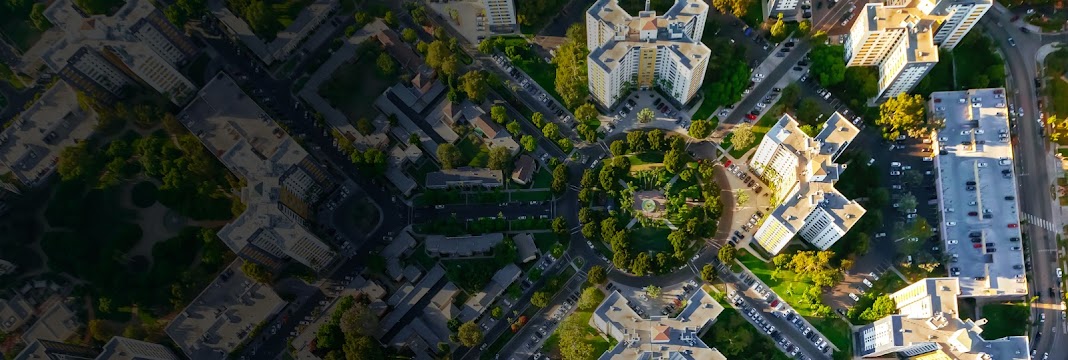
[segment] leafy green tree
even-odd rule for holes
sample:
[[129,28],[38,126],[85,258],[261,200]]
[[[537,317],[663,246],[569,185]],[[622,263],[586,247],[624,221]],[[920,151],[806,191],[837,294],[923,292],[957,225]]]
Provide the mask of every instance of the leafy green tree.
[[506,128],[509,133],[512,137],[518,136],[522,134],[521,127],[519,123],[515,121],[510,121],[506,126]]
[[360,133],[365,135],[369,135],[374,132],[375,129],[373,124],[370,120],[364,117],[357,120],[356,124],[356,128]]
[[532,296],[530,300],[530,304],[534,306],[539,308],[547,306],[550,300],[550,296],[545,290],[536,291]]
[[627,154],[627,142],[623,139],[618,140],[614,141],[610,144],[610,151],[613,156],[619,156]]
[[717,257],[723,264],[728,265],[732,264],[736,257],[736,249],[732,246],[723,246],[718,250]]
[[450,143],[446,143],[438,146],[436,152],[443,168],[447,169],[451,169],[459,165],[462,155],[459,149],[454,145]]
[[386,76],[390,76],[394,75],[397,69],[396,65],[392,58],[386,53],[381,53],[377,58],[376,63],[381,74]]
[[594,265],[588,270],[587,275],[587,280],[589,284],[593,285],[597,285],[604,284],[607,280],[607,274],[605,268],[599,265]]
[[401,33],[402,40],[408,43],[414,43],[419,39],[415,30],[410,28],[405,28]]
[[658,298],[662,294],[662,290],[660,287],[653,285],[649,285],[644,288],[645,293],[651,298]]
[[892,140],[901,135],[907,135],[913,137],[920,137],[928,135],[933,130],[933,126],[928,126],[925,120],[925,101],[921,94],[912,95],[901,93],[880,105],[880,114],[875,123],[882,128],[885,139]]
[[713,265],[709,264],[705,264],[701,270],[700,275],[703,281],[708,282],[713,282],[716,278],[716,273]]
[[651,269],[652,264],[652,260],[648,253],[644,252],[639,252],[631,262],[630,267],[631,272],[640,276],[648,273]]
[[744,123],[735,127],[732,131],[732,136],[731,141],[735,148],[747,148],[755,142],[755,136],[752,129],[752,124]]
[[[562,99],[565,105],[569,108],[575,109],[585,100],[588,94],[586,59],[588,51],[585,47],[585,43],[569,39],[556,48],[556,55],[552,61],[557,65],[555,83],[555,89]],[[574,24],[573,28],[581,28],[581,24]]]
[[377,314],[369,306],[359,302],[355,302],[352,306],[341,315],[339,325],[343,333],[348,336],[373,336],[377,330],[379,323]]
[[806,35],[811,31],[811,22],[808,20],[804,20],[799,23],[798,28],[799,33]]
[[30,14],[30,19],[36,29],[43,31],[49,29],[52,25],[43,14],[47,6],[43,3],[37,3],[35,2],[32,7]]
[[[346,360],[382,360],[386,359],[385,351],[379,343],[373,338],[369,336],[353,336],[346,339],[343,346],[343,350]],[[316,344],[321,348],[323,347],[321,343]]]
[[883,294],[877,298],[872,306],[860,314],[860,319],[867,321],[874,321],[885,317],[892,314],[896,313],[897,309],[897,305],[894,299],[885,294]]
[[354,14],[354,19],[358,27],[362,27],[368,23],[372,20],[372,16],[368,12],[364,11],[359,11]]
[[391,27],[396,27],[397,25],[397,20],[395,14],[391,11],[386,11],[383,17],[383,21],[388,25]]
[[852,96],[845,96],[857,99],[856,103],[851,103],[854,107],[861,108],[866,107],[866,99],[872,98],[878,94],[878,68],[874,67],[848,67],[846,70],[843,83],[843,87],[849,89]]
[[248,261],[244,261],[241,267],[241,269],[248,277],[257,282],[264,284],[269,284],[272,282],[273,274],[271,274],[269,270],[261,265]]
[[500,319],[503,315],[503,309],[499,306],[494,306],[491,310],[491,316],[495,319]]
[[810,53],[811,64],[810,73],[819,80],[819,83],[825,87],[831,87],[843,81],[845,76],[844,47],[837,45],[824,45],[820,44],[813,47]]
[[582,235],[587,239],[591,241],[598,240],[600,233],[600,223],[595,221],[591,221],[591,222],[584,224],[581,230]]
[[566,191],[569,179],[569,174],[567,170],[567,167],[563,165],[558,165],[553,171],[553,181],[551,187],[552,191],[557,194],[560,194]]
[[493,170],[502,170],[508,167],[512,158],[511,152],[506,148],[502,146],[494,146],[489,149],[488,167]]
[[800,101],[797,111],[797,116],[802,123],[809,124],[814,124],[822,113],[818,102],[812,98],[806,98]]
[[483,335],[482,331],[476,323],[471,321],[460,326],[458,333],[458,337],[462,345],[468,347],[474,347],[482,343]]
[[410,145],[417,146],[421,143],[421,141],[418,134],[414,133],[411,133],[409,137],[408,142]]
[[654,118],[655,114],[652,109],[648,108],[644,108],[637,111],[636,118],[639,123],[647,123],[651,122]]
[[589,122],[597,120],[598,112],[593,104],[586,103],[575,109],[574,114],[576,119],[583,122]]
[[783,20],[783,14],[779,12],[776,22],[771,26],[770,31],[771,36],[773,41],[778,42],[783,40],[786,36],[786,26]]
[[[572,314],[569,318],[562,322],[557,331],[559,334],[559,348],[561,356],[563,360],[581,360],[588,359],[593,353],[593,348],[591,344],[585,341],[588,326],[586,324],[576,320],[576,315]],[[521,4],[530,2],[519,2]]]
[[698,139],[703,139],[709,136],[713,130],[711,125],[708,121],[702,120],[694,120],[691,124],[688,130],[688,134],[692,137]]
[[57,171],[63,181],[70,181],[79,179],[83,179],[89,176],[95,175],[96,170],[94,164],[96,161],[89,153],[87,143],[84,142],[65,148],[60,152]]
[[562,217],[555,217],[551,225],[552,232],[559,238],[563,238],[569,234],[569,231],[567,221]]
[[535,151],[537,147],[537,143],[536,139],[532,136],[528,135],[521,135],[520,142],[524,150],[531,153]]
[[791,83],[783,88],[780,97],[780,101],[788,108],[794,108],[798,101],[800,97],[800,93],[801,91],[800,86],[795,83]]
[[905,213],[916,209],[917,205],[918,205],[916,197],[912,193],[907,193],[902,195],[898,202],[899,205],[897,209],[902,212]]
[[547,122],[542,129],[542,131],[544,136],[552,140],[558,139],[560,137],[559,128],[557,124],[552,122]]
[[597,306],[598,306],[603,296],[600,289],[596,287],[591,286],[583,290],[581,294],[577,305],[578,309],[583,310],[591,310]]
[[542,113],[538,112],[534,112],[531,116],[531,121],[535,126],[536,127],[540,129],[545,125],[544,116]]
[[473,101],[480,102],[484,100],[487,89],[487,79],[485,73],[477,70],[473,70],[466,73],[460,78],[461,86],[468,98],[472,99]]
[[504,124],[507,120],[507,111],[505,107],[501,105],[493,105],[490,110],[491,117],[496,123],[500,124]]
[[632,152],[642,152],[648,150],[646,138],[643,132],[637,131],[627,132],[627,142]]
[[659,151],[664,149],[665,141],[665,137],[663,131],[659,129],[654,129],[646,132],[647,143],[651,150]]
[[664,158],[665,169],[673,174],[677,174],[684,169],[686,162],[685,155],[686,155],[684,151],[676,150],[672,149],[665,153]]

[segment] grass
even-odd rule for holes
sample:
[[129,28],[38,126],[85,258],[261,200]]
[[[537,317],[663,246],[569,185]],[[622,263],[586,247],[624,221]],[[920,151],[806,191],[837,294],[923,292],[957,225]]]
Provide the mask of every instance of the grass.
[[358,56],[360,57],[355,61],[340,67],[332,74],[332,80],[322,85],[319,92],[331,105],[346,115],[352,123],[361,118],[373,119],[379,113],[373,106],[373,99],[377,98],[395,79],[384,75],[379,71],[376,63],[377,51],[370,51]]
[[1057,115],[1059,119],[1063,119],[1068,118],[1068,81],[1065,81],[1062,77],[1057,77],[1048,82],[1048,89],[1051,100],[1052,109],[1052,113]]
[[531,188],[540,189],[545,189],[550,188],[553,180],[552,172],[548,169],[539,169],[532,177]]
[[773,264],[763,262],[751,254],[744,252],[739,252],[738,260],[741,262],[762,281],[767,285],[771,287],[774,292],[793,307],[801,316],[812,316],[811,307],[806,305],[801,299],[803,294],[816,286],[807,277],[785,269],[779,270],[775,277],[771,275],[777,272]]
[[670,243],[667,239],[668,234],[672,231],[665,226],[661,225],[653,227],[644,227],[636,224],[631,233],[632,248],[635,252],[654,251],[660,252],[667,251],[674,251]]
[[759,28],[760,24],[767,20],[763,17],[762,8],[762,2],[755,0],[750,0],[750,1],[747,7],[747,11],[745,15],[741,17],[744,22],[751,27]]
[[[474,135],[469,134],[456,143],[457,148],[461,151],[461,163],[465,163],[473,167],[484,167],[485,160],[488,160],[488,148]],[[482,166],[477,166],[481,164]]]
[[833,345],[839,349],[835,354],[836,359],[840,353],[848,358],[848,354],[852,354],[851,346],[852,346],[851,336],[852,332],[849,323],[839,318],[826,318],[806,317],[813,327],[827,338]]
[[26,51],[36,43],[40,38],[43,32],[35,27],[29,19],[19,20],[15,20],[9,18],[0,25],[0,31],[9,42],[22,51]]
[[545,191],[531,191],[511,192],[511,201],[547,201],[552,199],[552,192],[547,190]]
[[939,50],[939,61],[925,77],[920,82],[912,92],[914,94],[921,94],[928,97],[934,92],[954,90],[953,65],[953,55],[950,51]]
[[[778,120],[777,116],[774,117],[769,114],[765,114],[757,123],[753,125],[753,130],[754,140],[752,144],[743,148],[737,147],[730,149],[729,153],[735,158],[739,158],[751,149],[757,146],[764,136],[776,122]],[[732,145],[731,139],[733,138],[733,133],[727,135],[721,145],[723,148],[727,148]]]
[[532,235],[535,241],[536,247],[544,253],[548,253],[553,246],[559,242],[556,235],[552,233],[544,232],[542,233],[533,233]]
[[644,152],[639,154],[626,155],[627,160],[629,161],[632,167],[635,166],[650,164],[663,164],[664,154],[663,152]]
[[[745,320],[737,310],[727,307],[719,315],[711,327],[701,339],[710,347],[720,350],[727,358],[736,359],[751,359],[784,360],[790,359],[777,348],[770,338],[762,333],[756,332],[754,327]],[[745,342],[747,338],[751,340]]]
[[1015,302],[1011,303],[989,304],[983,306],[982,310],[983,316],[989,321],[981,335],[984,339],[993,340],[1008,336],[1014,336],[1025,335],[1030,316],[1030,311],[1027,305],[1022,302]]
[[408,172],[416,181],[421,186],[425,186],[425,180],[427,174],[433,172],[441,170],[433,161],[425,160],[421,165],[411,167]]
[[[591,346],[592,350],[586,360],[593,360],[597,359],[606,351],[617,344],[615,340],[607,340],[600,335],[599,331],[588,325],[593,313],[593,310],[578,310],[562,322],[560,327],[564,327],[566,323],[574,323],[583,328],[582,341]],[[559,348],[560,336],[556,331],[547,338],[542,348],[545,353],[549,354],[551,358],[560,358]],[[598,302],[603,301],[604,296],[603,292],[599,292],[601,298]]]
[[425,243],[420,243],[420,245],[415,248],[412,254],[409,258],[409,260],[416,263],[420,265],[425,269],[429,269],[433,267],[437,262],[437,260],[427,254],[425,250]]

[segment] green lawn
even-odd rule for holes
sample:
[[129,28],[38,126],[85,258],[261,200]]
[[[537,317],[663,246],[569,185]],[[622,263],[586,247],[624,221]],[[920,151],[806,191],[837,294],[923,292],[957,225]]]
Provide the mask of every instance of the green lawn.
[[532,233],[536,246],[540,250],[544,253],[548,253],[553,246],[560,242],[555,234],[547,232],[540,233]]
[[637,154],[627,155],[626,156],[632,167],[633,166],[649,164],[656,164],[663,163],[664,156],[664,152],[645,152]]
[[746,14],[742,16],[742,20],[751,27],[760,27],[760,24],[767,20],[763,17],[762,8],[762,2],[757,0],[750,0],[748,5]]
[[[593,312],[590,310],[586,311],[578,310],[563,321],[566,323],[575,323],[585,329],[583,341],[591,346],[592,350],[587,360],[597,360],[603,353],[616,344],[615,340],[607,340],[600,335],[599,331],[588,325]],[[559,348],[560,336],[555,332],[547,338],[542,348],[545,353],[549,354],[551,358],[560,358]],[[562,322],[560,327],[566,326]],[[601,292],[602,301],[604,296]]]
[[551,170],[542,168],[540,169],[533,175],[530,188],[536,188],[540,189],[545,188],[550,188],[553,180],[553,175]]
[[511,201],[547,201],[552,199],[552,192],[547,190],[545,191],[531,191],[511,192]]
[[[764,136],[779,119],[779,115],[773,116],[769,113],[761,117],[757,123],[753,125],[753,129],[754,139],[753,143],[746,147],[742,148],[732,148],[729,152],[734,158],[739,158],[751,149],[757,146],[762,140]],[[721,145],[724,149],[732,145],[731,140],[734,134],[728,134]]]
[[827,338],[839,351],[834,353],[837,360],[841,356],[847,358],[852,354],[851,345],[852,347],[850,324],[847,322],[836,317],[830,318],[826,318],[806,317],[813,327]]
[[488,159],[488,147],[483,144],[474,134],[469,134],[456,143],[456,144],[462,155],[460,163],[465,163],[473,167],[484,167],[485,163]]
[[346,115],[350,122],[354,123],[361,118],[373,119],[377,116],[378,112],[373,106],[374,99],[381,95],[396,79],[382,74],[378,69],[376,61],[379,52],[375,50],[366,52],[358,56],[356,61],[339,67],[331,76],[331,80],[325,83],[320,87],[319,92],[332,106]]
[[417,166],[413,166],[409,168],[408,172],[413,178],[420,186],[424,186],[425,184],[426,175],[431,172],[439,171],[440,169],[434,161],[424,160],[423,163]]
[[1063,119],[1068,118],[1068,83],[1063,78],[1058,77],[1051,79],[1048,83],[1049,88],[1048,90],[1050,95],[1052,108],[1052,113],[1057,115],[1059,119]]
[[786,360],[790,359],[775,346],[770,337],[756,331],[754,327],[745,320],[737,310],[727,307],[722,311],[706,334],[701,339],[710,347],[714,347],[730,359]]
[[738,258],[742,263],[762,281],[767,285],[771,287],[776,294],[791,305],[801,316],[812,316],[811,312],[812,308],[801,301],[802,295],[815,286],[808,278],[789,270],[779,270],[775,277],[771,275],[776,272],[773,264],[764,262],[745,251],[740,251]]
[[654,251],[660,252],[667,251],[674,251],[669,241],[666,239],[671,230],[662,225],[654,227],[644,227],[637,223],[631,230],[632,248],[635,252]]
[[983,317],[988,320],[988,324],[984,326],[984,330],[981,335],[984,339],[991,340],[997,339],[1008,336],[1017,336],[1026,334],[1026,330],[1030,320],[1030,312],[1028,306],[1022,302],[991,304],[983,306],[982,311]]

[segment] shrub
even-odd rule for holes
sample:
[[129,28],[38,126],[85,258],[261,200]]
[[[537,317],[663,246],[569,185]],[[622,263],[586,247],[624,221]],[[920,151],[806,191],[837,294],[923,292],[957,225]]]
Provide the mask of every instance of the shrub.
[[152,183],[148,181],[144,181],[135,185],[131,190],[131,202],[136,206],[140,208],[146,208],[153,205],[157,202],[156,195],[157,197],[157,187]]

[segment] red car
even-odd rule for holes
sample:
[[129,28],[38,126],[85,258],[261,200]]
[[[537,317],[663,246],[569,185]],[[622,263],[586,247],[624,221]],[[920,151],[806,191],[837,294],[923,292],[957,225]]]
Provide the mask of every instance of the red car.
[[753,121],[751,120],[756,120],[756,116],[752,114],[747,114],[745,115],[747,119]]
[[729,167],[732,163],[732,161],[731,160],[727,160],[725,164],[725,166]]
[[1008,224],[1008,228],[1017,228],[1018,226],[1018,224],[1014,223],[1010,223],[1012,224]]
[[973,248],[977,248],[977,249],[982,247],[982,244],[980,243],[975,243],[974,245],[973,243]]

